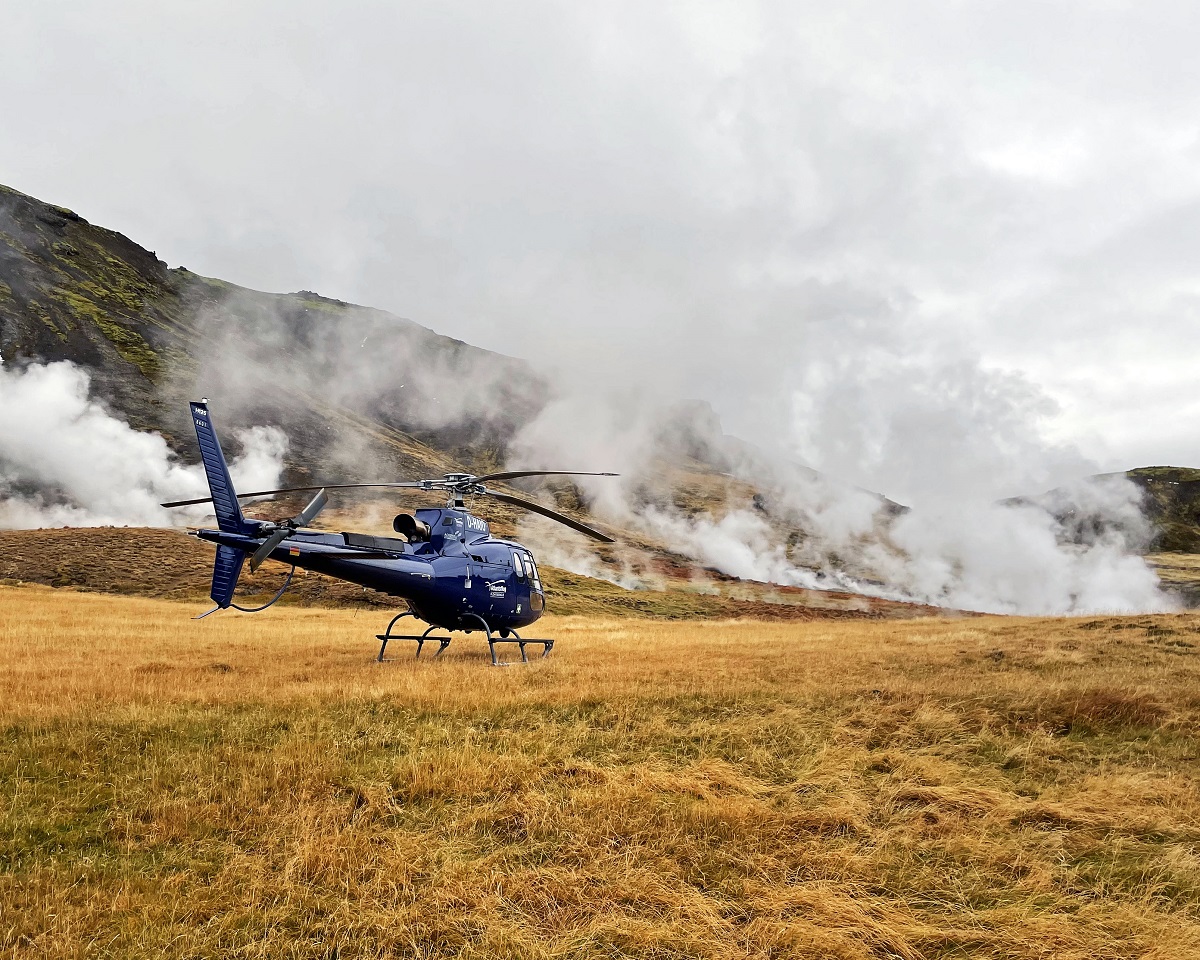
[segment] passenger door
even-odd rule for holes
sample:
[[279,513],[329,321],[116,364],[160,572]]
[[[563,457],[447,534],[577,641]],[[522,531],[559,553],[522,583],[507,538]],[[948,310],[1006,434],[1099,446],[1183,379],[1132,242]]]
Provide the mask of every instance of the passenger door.
[[472,545],[471,551],[476,568],[476,575],[480,577],[483,587],[487,593],[489,610],[494,613],[508,613],[512,611],[514,603],[510,587],[512,574],[508,548],[497,544]]

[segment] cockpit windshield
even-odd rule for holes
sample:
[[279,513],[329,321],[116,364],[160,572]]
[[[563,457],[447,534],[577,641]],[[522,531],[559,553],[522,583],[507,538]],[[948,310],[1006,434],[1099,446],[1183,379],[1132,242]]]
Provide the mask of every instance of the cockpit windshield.
[[534,589],[540,592],[542,590],[542,586],[536,565],[531,554],[526,554],[524,559],[527,567],[531,583]]
[[531,554],[523,550],[513,549],[512,554],[513,566],[517,579],[521,581],[528,579],[532,588],[538,592],[542,592],[542,586],[536,565]]

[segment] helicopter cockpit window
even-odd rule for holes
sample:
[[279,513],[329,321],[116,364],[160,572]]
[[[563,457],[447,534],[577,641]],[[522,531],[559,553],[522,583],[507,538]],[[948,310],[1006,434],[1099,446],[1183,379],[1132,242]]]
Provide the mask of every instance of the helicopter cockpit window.
[[525,564],[527,568],[529,577],[532,585],[536,590],[541,591],[542,587],[536,565],[533,559],[532,555],[526,554],[524,558]]
[[512,555],[513,559],[513,564],[518,580],[524,580],[526,575],[525,568],[523,563],[521,554],[519,552],[513,551]]

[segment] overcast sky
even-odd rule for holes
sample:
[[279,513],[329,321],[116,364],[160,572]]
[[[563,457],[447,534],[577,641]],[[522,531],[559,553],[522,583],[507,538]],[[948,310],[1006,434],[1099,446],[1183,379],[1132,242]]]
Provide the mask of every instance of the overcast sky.
[[442,332],[610,386],[653,383],[658,393],[711,399],[728,430],[901,497],[956,460],[989,477],[1024,453],[1046,469],[1004,478],[1012,484],[1054,479],[1086,460],[1106,470],[1151,463],[1200,464],[1200,396],[1194,379],[1200,350],[1200,4],[1151,2],[523,3],[16,2],[0,0],[0,181],[125,233],[172,264],[267,291],[307,290],[395,311]]

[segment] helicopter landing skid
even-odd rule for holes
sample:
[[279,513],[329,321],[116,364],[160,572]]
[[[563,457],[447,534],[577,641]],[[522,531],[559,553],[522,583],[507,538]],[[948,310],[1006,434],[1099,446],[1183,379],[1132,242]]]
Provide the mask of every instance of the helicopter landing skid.
[[[522,663],[529,663],[529,658],[526,651],[526,644],[536,644],[542,646],[541,660],[548,656],[554,645],[555,641],[551,639],[523,639],[515,630],[509,631],[509,636],[503,637],[494,635],[485,620],[475,615],[470,615],[480,623],[487,639],[493,667],[509,665],[497,657],[496,645],[503,643],[516,643],[519,647]],[[417,617],[410,611],[406,611],[393,618],[384,633],[375,636],[382,642],[377,660],[384,663],[386,647],[391,640],[405,640],[417,642],[416,660],[420,658],[424,643],[428,641],[437,641],[440,647],[434,655],[434,659],[440,657],[451,643],[450,636],[429,636],[439,627],[431,626],[421,635],[392,634],[392,629],[399,620],[405,617]]]
[[542,652],[538,659],[544,659],[549,655],[555,642],[551,639],[522,639],[515,631],[511,631],[508,638],[489,636],[488,640],[493,666],[502,666],[511,665],[507,662],[498,660],[495,648],[495,644],[508,643],[515,643],[519,645],[522,663],[529,663],[529,658],[526,653],[526,644],[541,644]]
[[437,641],[440,645],[433,658],[439,657],[451,643],[451,637],[431,637],[430,635],[437,627],[432,625],[422,635],[404,635],[391,633],[397,621],[405,617],[417,617],[410,610],[397,615],[391,620],[384,633],[375,636],[382,642],[377,659],[378,662],[384,662],[385,653],[388,642],[392,640],[411,640],[417,643],[416,656],[419,660],[425,641]]

